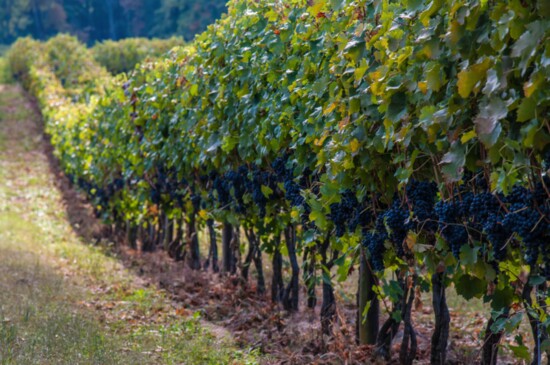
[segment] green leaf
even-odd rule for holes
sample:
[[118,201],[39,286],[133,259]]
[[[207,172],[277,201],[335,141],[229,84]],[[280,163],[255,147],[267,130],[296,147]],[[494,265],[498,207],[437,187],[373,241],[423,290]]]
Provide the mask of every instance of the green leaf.
[[438,91],[443,85],[445,81],[445,77],[441,72],[441,68],[440,64],[436,63],[432,63],[426,70],[426,79],[428,88],[434,91]]
[[355,37],[349,41],[346,45],[344,49],[344,51],[351,60],[356,63],[360,60],[363,50],[365,50],[365,41],[363,38],[359,37]]
[[318,228],[322,230],[326,229],[327,225],[327,220],[325,215],[322,211],[315,210],[310,213],[309,218],[310,220],[315,222]]
[[537,105],[536,100],[532,97],[528,98],[524,98],[521,102],[517,111],[517,120],[520,122],[524,122],[531,119],[535,118],[535,113]]
[[529,285],[533,286],[538,286],[546,282],[546,281],[545,277],[535,275],[529,277]]
[[509,287],[505,287],[503,288],[497,288],[494,292],[491,297],[491,307],[495,310],[500,310],[509,306],[513,302],[514,296],[514,292],[513,288]]
[[451,146],[450,150],[443,157],[440,162],[442,166],[442,171],[446,179],[451,182],[460,180],[462,176],[464,163],[465,163],[465,153],[463,145],[456,140]]
[[370,308],[374,299],[371,300],[366,302],[364,309],[362,311],[362,323],[365,324],[367,320],[367,316]]
[[477,135],[483,144],[488,148],[492,147],[497,141],[503,128],[500,124],[499,121],[507,116],[508,108],[502,99],[494,97],[487,101],[486,99],[480,106],[480,112],[478,116],[474,121]]
[[265,185],[261,185],[261,190],[263,194],[266,198],[268,198],[273,194],[273,190],[269,187]]
[[496,70],[490,68],[487,72],[487,80],[485,85],[483,89],[483,93],[487,95],[491,95],[494,92],[500,88],[500,81],[497,74]]
[[433,0],[425,11],[420,14],[419,19],[426,28],[429,24],[429,21],[432,15],[434,15],[441,7],[443,3],[443,0]]
[[392,96],[386,113],[386,117],[393,122],[397,122],[407,114],[407,98],[405,93],[400,92],[393,95]]
[[368,69],[368,64],[366,60],[367,59],[361,59],[360,64],[360,66],[355,69],[354,72],[354,78],[356,82],[359,82],[363,77]]
[[539,135],[539,124],[537,120],[533,120],[528,123],[524,124],[521,129],[522,142],[523,146],[527,148],[531,148],[533,147],[535,142],[535,138]]
[[527,346],[523,345],[513,346],[515,345],[508,345],[509,348],[513,353],[516,358],[521,359],[528,361],[531,359],[530,352]]
[[221,147],[224,152],[228,152],[234,149],[234,147],[238,144],[239,138],[235,136],[228,135],[223,138],[223,142],[221,146]]
[[478,252],[481,248],[476,246],[472,247],[471,248],[469,244],[465,244],[461,246],[460,251],[460,260],[462,264],[467,265],[473,265],[477,262],[478,258]]
[[349,103],[349,111],[348,109],[349,114],[353,114],[360,111],[361,103],[360,98],[358,97],[352,97],[354,98],[350,98]]
[[467,300],[469,300],[475,297],[480,299],[486,291],[487,283],[483,280],[476,277],[465,274],[460,277],[455,283],[456,290],[458,294],[462,296]]

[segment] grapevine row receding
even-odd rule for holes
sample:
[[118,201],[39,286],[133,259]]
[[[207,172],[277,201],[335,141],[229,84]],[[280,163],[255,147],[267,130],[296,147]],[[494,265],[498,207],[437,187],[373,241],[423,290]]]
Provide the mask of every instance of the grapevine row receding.
[[[288,310],[298,310],[301,281],[307,288],[307,306],[316,307],[316,285],[322,285],[321,330],[330,336],[336,310],[333,280],[346,280],[354,265],[359,267],[358,342],[376,344],[376,354],[389,359],[391,343],[401,324],[404,328],[399,359],[409,365],[417,355],[416,333],[411,320],[412,305],[419,291],[432,292],[435,320],[430,362],[445,363],[450,320],[444,289],[452,284],[463,298],[482,297],[493,306],[483,340],[482,363],[495,365],[503,334],[515,331],[527,315],[534,337],[532,353],[522,341],[506,346],[518,356],[537,362],[549,346],[546,304],[550,274],[550,178],[550,11],[545,0],[360,1],[266,2],[231,0],[228,14],[186,47],[172,50],[164,59],[145,63],[126,76],[108,77],[85,47],[53,39],[43,45],[25,38],[14,45],[10,54],[13,69],[40,102],[52,142],[67,174],[90,196],[101,218],[127,232],[128,244],[146,251],[161,247],[196,270],[204,266],[218,270],[217,230],[222,230],[222,271],[240,274],[246,284],[250,266],[255,265],[258,293],[267,289],[261,265],[266,252],[272,260],[271,298]],[[210,235],[210,250],[203,265],[197,233],[204,228]],[[393,304],[389,318],[379,327],[379,298],[390,298]],[[291,278],[283,278],[283,261],[290,262]],[[243,260],[240,256],[244,233],[249,247]]]
[[95,44],[92,49],[93,56],[97,62],[105,67],[111,74],[118,74],[124,72],[128,72],[134,69],[136,65],[145,61],[146,58],[160,57],[176,46],[183,46],[184,42],[182,38],[173,37],[169,39],[129,38],[118,41],[107,40]]

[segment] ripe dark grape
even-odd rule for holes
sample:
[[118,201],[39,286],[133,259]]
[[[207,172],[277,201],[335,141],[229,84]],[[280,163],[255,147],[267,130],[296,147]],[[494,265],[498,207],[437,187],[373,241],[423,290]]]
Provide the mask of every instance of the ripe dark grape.
[[440,201],[435,206],[435,211],[439,221],[439,228],[441,236],[447,241],[455,257],[459,259],[460,247],[468,241],[468,234],[466,228],[461,220],[463,208],[460,203],[456,203],[451,201]]
[[263,193],[261,188],[263,184],[263,174],[259,171],[255,171],[252,184],[252,198],[254,202],[258,207],[260,212],[260,217],[265,217],[266,213],[266,209],[267,199]]
[[520,185],[514,185],[510,193],[504,197],[503,201],[510,204],[529,204],[533,199],[533,195],[530,190]]
[[335,229],[335,233],[337,237],[342,237],[346,233],[348,224],[354,217],[359,204],[357,199],[355,195],[352,191],[348,189],[342,194],[341,203],[334,203],[330,205],[330,210],[329,219],[334,223]]
[[291,206],[298,207],[304,203],[305,199],[301,196],[300,191],[301,190],[299,186],[291,177],[287,177],[284,183],[285,195],[286,199],[290,202]]
[[274,175],[276,176],[277,180],[281,182],[284,181],[289,178],[292,178],[292,171],[286,167],[289,155],[285,154],[284,156],[276,158],[272,163],[271,165],[274,171]]
[[499,218],[498,214],[490,214],[482,228],[487,235],[487,240],[491,243],[493,252],[494,259],[498,262],[504,260],[506,256],[506,244],[510,238],[511,232],[507,227],[503,225]]
[[364,247],[366,247],[369,253],[369,261],[373,270],[376,271],[380,271],[384,270],[383,255],[385,251],[384,243],[388,237],[387,231],[384,224],[384,220],[383,216],[379,216],[376,221],[375,229],[372,233],[365,229],[363,231],[363,238],[362,243]]
[[116,191],[119,191],[123,189],[125,184],[124,185],[124,180],[120,178],[116,178],[113,183]]
[[475,177],[474,182],[476,189],[477,192],[484,192],[488,191],[489,187],[489,184],[487,180],[483,171],[478,171],[478,172]]
[[525,247],[525,257],[526,261],[529,265],[533,265],[537,262],[541,248],[544,244],[545,225],[539,212],[522,203],[511,204],[509,209],[511,213],[507,213],[502,223],[506,226],[509,227],[520,236]]
[[434,231],[437,229],[437,225],[434,208],[437,191],[437,186],[434,182],[420,181],[413,180],[407,187],[406,191],[408,199],[417,221],[417,230],[423,229],[430,231]]
[[150,198],[152,203],[157,205],[159,204],[161,199],[161,195],[159,191],[156,189],[151,189],[150,194]]
[[340,207],[340,204],[336,203],[334,203],[330,205],[330,212],[329,217],[333,222],[335,226],[335,231],[336,237],[342,237],[345,233],[346,230],[345,225],[345,220],[346,222],[345,216]]
[[380,271],[384,270],[383,256],[384,252],[384,245],[385,237],[376,233],[368,232],[364,234],[362,242],[363,246],[367,248],[369,253],[369,257],[371,266],[374,271]]
[[468,216],[473,219],[478,223],[486,222],[490,215],[493,215],[499,212],[500,208],[500,204],[494,195],[490,193],[485,192],[474,195],[469,206],[468,212]]
[[392,205],[384,214],[385,224],[389,231],[389,239],[393,244],[399,257],[403,257],[405,252],[404,251],[403,244],[408,232],[412,227],[412,223],[410,220],[410,215],[407,209],[402,208],[399,200],[395,199]]
[[355,211],[353,218],[349,222],[349,232],[355,232],[357,227],[366,228],[371,223],[373,218],[372,213],[370,209],[366,207],[366,204],[359,205]]
[[217,196],[219,204],[223,207],[227,206],[229,204],[230,200],[230,187],[227,181],[224,177],[220,176],[216,176],[213,182],[213,189],[217,192]]
[[243,198],[246,192],[247,187],[249,183],[248,174],[248,167],[243,165],[244,166],[239,167],[237,171],[231,171],[227,172],[224,176],[226,180],[226,187],[229,191],[233,193],[234,201],[236,202],[235,211],[240,214],[244,214],[246,211]]

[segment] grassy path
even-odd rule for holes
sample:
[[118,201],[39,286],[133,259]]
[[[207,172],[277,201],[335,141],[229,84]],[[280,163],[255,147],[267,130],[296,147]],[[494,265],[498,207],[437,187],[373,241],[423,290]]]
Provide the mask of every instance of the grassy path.
[[160,290],[146,285],[103,250],[90,244],[79,229],[79,223],[72,214],[68,214],[68,208],[56,183],[59,179],[46,152],[47,145],[42,134],[39,117],[19,86],[11,85],[0,85],[0,364],[258,364],[257,356],[237,349],[228,337],[215,337],[203,328],[198,318],[187,316]]

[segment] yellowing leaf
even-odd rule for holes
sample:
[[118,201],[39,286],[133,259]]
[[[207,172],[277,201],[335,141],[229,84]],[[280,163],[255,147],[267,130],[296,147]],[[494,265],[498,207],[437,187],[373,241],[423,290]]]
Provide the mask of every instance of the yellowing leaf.
[[324,115],[328,115],[329,114],[337,107],[337,103],[335,102],[334,102],[330,104],[323,112]]
[[357,67],[354,71],[354,77],[356,82],[360,81],[362,79],[366,72],[368,68],[368,63],[367,65],[366,59],[362,59],[361,62],[361,66]]
[[420,91],[424,94],[426,94],[427,90],[427,82],[425,81],[420,81],[422,82],[418,82],[418,84],[417,84]]
[[316,1],[313,5],[308,8],[308,11],[311,15],[315,16],[322,11],[324,7],[326,2],[324,1]]
[[486,58],[483,62],[473,65],[469,69],[463,70],[458,74],[458,92],[462,98],[467,98],[473,90],[477,83],[486,77],[486,73],[489,68],[491,64],[490,60]]
[[198,94],[198,84],[193,84],[190,88],[189,92],[191,96],[197,96]]
[[327,137],[327,136],[326,132],[324,135],[319,138],[316,138],[314,141],[314,145],[320,147],[318,146],[322,146]]
[[203,209],[198,212],[199,216],[203,219],[207,219],[208,217],[208,212],[205,210]]
[[461,26],[459,22],[455,20],[452,20],[450,24],[449,39],[453,45],[457,44],[460,39],[461,39],[463,31]]
[[347,116],[345,118],[340,121],[338,125],[340,130],[341,130],[347,126],[349,124],[350,118],[351,117]]
[[430,5],[428,9],[421,13],[419,17],[420,20],[424,26],[428,26],[431,16],[437,12],[441,6],[443,2],[443,0],[433,0]]
[[417,240],[417,236],[415,233],[411,232],[409,232],[405,240],[405,243],[409,251],[413,251],[414,246],[415,247]]
[[359,149],[360,145],[359,141],[355,138],[351,140],[350,145],[350,149],[352,153],[356,153]]
[[541,75],[538,76],[534,78],[536,79],[528,81],[524,84],[523,88],[525,96],[528,98],[535,92],[543,81],[544,77]]
[[472,130],[468,132],[464,134],[463,134],[460,140],[462,144],[464,144],[473,138],[476,137],[476,133],[475,130]]

